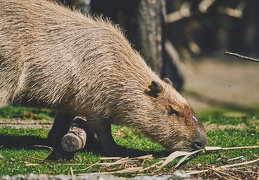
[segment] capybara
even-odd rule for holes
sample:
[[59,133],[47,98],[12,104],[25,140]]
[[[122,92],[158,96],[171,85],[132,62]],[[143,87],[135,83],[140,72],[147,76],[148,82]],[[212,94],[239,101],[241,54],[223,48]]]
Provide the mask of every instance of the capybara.
[[68,130],[70,123],[75,116],[82,116],[87,118],[87,128],[95,133],[103,148],[106,155],[117,156],[126,156],[127,152],[115,143],[111,134],[111,122],[125,123],[138,129],[152,139],[159,142],[169,150],[193,150],[203,148],[207,141],[206,133],[201,123],[188,103],[174,88],[168,79],[161,80],[147,65],[141,56],[133,49],[119,28],[101,18],[84,16],[80,13],[46,0],[0,0],[0,107],[12,102],[17,105],[40,106],[53,108],[57,112],[54,123],[49,135],[53,146],[57,149],[61,147],[61,140]]

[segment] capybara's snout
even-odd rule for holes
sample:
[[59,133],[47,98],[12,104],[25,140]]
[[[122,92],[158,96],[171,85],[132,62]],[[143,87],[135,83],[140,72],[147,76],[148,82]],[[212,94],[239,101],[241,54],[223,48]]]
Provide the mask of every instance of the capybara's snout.
[[197,130],[197,134],[196,137],[192,143],[191,144],[190,150],[191,149],[193,151],[203,149],[207,143],[207,135],[205,131],[203,130],[199,130],[198,132]]

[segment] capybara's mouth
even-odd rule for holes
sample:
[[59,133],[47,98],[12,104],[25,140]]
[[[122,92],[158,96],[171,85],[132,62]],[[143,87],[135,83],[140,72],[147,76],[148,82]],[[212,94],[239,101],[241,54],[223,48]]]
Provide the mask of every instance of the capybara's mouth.
[[200,142],[193,142],[191,146],[190,150],[193,151],[204,149],[205,146],[206,145]]
[[176,151],[185,151],[190,152],[204,149],[206,144],[207,144],[207,138],[204,138],[203,141],[197,141],[189,142],[184,144],[184,143],[180,145],[180,144],[174,146],[170,148],[169,147],[169,151],[173,152]]

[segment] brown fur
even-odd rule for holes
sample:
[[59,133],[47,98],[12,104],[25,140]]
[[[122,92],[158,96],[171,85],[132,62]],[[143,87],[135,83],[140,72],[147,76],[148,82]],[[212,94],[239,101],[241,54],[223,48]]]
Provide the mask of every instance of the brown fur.
[[[200,122],[195,120],[195,114],[187,102],[173,87],[167,80],[163,81],[148,67],[140,55],[134,51],[119,29],[115,27],[108,22],[99,18],[86,17],[78,12],[74,12],[58,5],[44,0],[0,0],[0,106],[12,102],[45,106],[53,108],[63,115],[60,119],[65,118],[65,114],[73,116],[77,115],[86,117],[89,121],[89,127],[96,133],[103,144],[112,139],[106,137],[109,133],[110,120],[126,123],[141,130],[145,134],[170,149],[183,149],[192,150],[193,142],[201,142],[204,146],[206,142],[206,134]],[[153,91],[152,82],[162,87],[161,91]],[[169,113],[170,107],[178,111],[179,115]],[[63,124],[68,127],[68,122]],[[59,129],[63,127],[55,127]]]

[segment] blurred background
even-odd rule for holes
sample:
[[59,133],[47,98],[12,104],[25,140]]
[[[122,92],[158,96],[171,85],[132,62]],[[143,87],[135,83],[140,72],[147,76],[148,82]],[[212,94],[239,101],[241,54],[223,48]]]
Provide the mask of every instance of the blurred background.
[[259,15],[259,1],[253,0],[248,1],[244,0],[195,0],[191,1],[183,0],[64,0],[59,0],[63,3],[72,8],[79,9],[82,13],[94,15],[100,15],[109,19],[120,26],[131,43],[134,48],[138,50],[145,59],[150,67],[163,78],[166,77],[170,78],[176,89],[185,95],[195,110],[202,110],[208,108],[231,108],[241,112],[242,110],[256,107],[259,111],[259,63],[248,61],[234,57],[224,55],[224,52],[229,51],[256,58],[259,58],[259,37],[258,33],[259,23],[258,19]]

